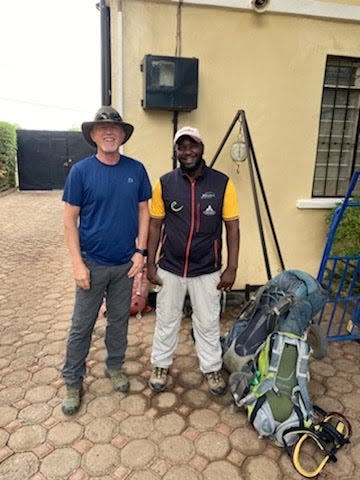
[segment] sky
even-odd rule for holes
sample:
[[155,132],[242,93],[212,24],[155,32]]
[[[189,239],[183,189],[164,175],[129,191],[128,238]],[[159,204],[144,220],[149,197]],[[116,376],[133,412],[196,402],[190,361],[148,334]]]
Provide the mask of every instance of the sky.
[[92,120],[101,103],[101,56],[100,13],[96,8],[96,0],[0,0],[0,120],[14,124],[24,129],[45,130],[67,130],[80,127],[82,122]]

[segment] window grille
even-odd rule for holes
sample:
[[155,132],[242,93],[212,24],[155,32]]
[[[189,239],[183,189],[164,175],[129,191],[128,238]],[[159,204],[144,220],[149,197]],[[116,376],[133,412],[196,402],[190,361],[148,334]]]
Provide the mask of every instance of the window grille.
[[[359,119],[360,103],[360,59],[348,57],[328,56],[325,71],[320,119],[316,160],[312,196],[317,197],[342,197],[346,194],[350,180],[354,171],[360,169],[360,123]],[[360,188],[358,188],[354,195],[360,195]]]

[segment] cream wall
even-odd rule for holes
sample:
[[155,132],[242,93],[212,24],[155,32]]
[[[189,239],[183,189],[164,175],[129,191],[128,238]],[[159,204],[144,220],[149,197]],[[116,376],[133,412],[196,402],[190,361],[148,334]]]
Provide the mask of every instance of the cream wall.
[[[358,23],[330,21],[295,16],[199,6],[184,4],[182,8],[181,56],[199,58],[199,94],[197,110],[179,114],[179,127],[189,124],[199,127],[205,140],[205,159],[211,160],[237,111],[242,108],[246,114],[261,174],[286,268],[300,268],[316,275],[325,241],[324,210],[301,210],[296,207],[297,199],[311,197],[324,69],[327,54],[360,57],[360,29]],[[175,55],[177,3],[133,0],[111,1],[112,55],[112,85],[113,105],[123,109],[124,118],[135,125],[135,132],[124,153],[144,161],[153,182],[172,167],[173,112],[146,111],[141,108],[143,81],[140,64],[145,54]],[[229,154],[231,145],[238,135],[237,125],[214,166],[233,178],[238,191],[241,216],[241,246],[239,270],[235,288],[243,288],[245,283],[258,284],[267,280],[256,220],[247,162],[240,166],[239,173]],[[280,270],[269,239],[272,274]]]

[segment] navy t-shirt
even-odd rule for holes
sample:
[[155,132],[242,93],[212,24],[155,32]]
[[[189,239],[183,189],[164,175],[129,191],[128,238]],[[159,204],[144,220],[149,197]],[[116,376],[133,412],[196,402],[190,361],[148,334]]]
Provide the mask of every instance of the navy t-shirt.
[[68,203],[80,207],[80,221],[79,226],[80,246],[83,257],[100,264],[112,266],[128,263],[135,251],[135,240],[138,234],[138,203],[147,200],[151,197],[151,185],[146,171],[143,165],[138,161],[122,155],[119,162],[115,165],[107,165],[99,161],[94,155],[75,164],[71,169],[65,184],[63,195],[63,200]]

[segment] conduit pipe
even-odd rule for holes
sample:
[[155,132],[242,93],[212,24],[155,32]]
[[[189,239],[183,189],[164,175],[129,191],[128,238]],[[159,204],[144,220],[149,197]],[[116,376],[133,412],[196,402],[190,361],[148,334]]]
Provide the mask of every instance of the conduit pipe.
[[100,0],[99,5],[100,12],[101,32],[101,91],[102,105],[107,106],[111,106],[111,50],[110,27],[110,9],[106,5],[106,0]]

